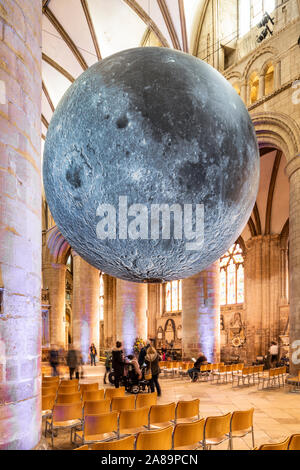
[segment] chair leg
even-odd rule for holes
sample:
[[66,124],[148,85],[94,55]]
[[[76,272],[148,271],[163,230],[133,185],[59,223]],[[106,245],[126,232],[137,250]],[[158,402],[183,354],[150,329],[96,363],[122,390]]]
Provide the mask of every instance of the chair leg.
[[254,431],[253,426],[252,425],[251,434],[252,432],[252,445],[254,449],[255,446]]

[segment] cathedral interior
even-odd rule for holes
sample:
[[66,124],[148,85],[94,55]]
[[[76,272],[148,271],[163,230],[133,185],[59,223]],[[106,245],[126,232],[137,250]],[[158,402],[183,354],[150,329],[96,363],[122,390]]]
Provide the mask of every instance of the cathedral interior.
[[[0,450],[76,448],[78,443],[70,446],[69,430],[65,430],[51,441],[51,433],[45,434],[45,419],[43,415],[42,392],[47,376],[51,376],[50,353],[53,348],[66,352],[73,347],[80,351],[84,377],[80,384],[97,382],[102,390],[105,356],[120,340],[125,354],[132,354],[138,340],[151,343],[161,356],[167,351],[166,363],[161,363],[160,383],[163,395],[156,400],[161,406],[184,398],[200,399],[200,414],[202,418],[254,408],[255,446],[249,437],[234,441],[234,449],[248,449],[268,443],[279,443],[292,435],[300,434],[299,396],[300,374],[300,0],[0,0],[0,194]],[[115,277],[91,265],[79,255],[62,234],[54,219],[46,197],[42,175],[44,149],[52,118],[61,99],[80,75],[96,63],[122,51],[138,47],[165,48],[188,54],[215,68],[234,89],[248,110],[256,135],[260,158],[260,174],[256,201],[248,221],[234,242],[222,256],[204,270],[190,277],[160,282],[133,282]],[[203,379],[192,383],[184,377],[184,365],[199,357],[201,351],[209,363],[230,367],[231,380],[222,381],[222,369],[208,369]],[[288,369],[266,389],[259,390],[260,381],[268,380],[270,348],[273,342],[278,346],[278,369],[287,363]],[[264,372],[246,383],[234,380],[234,364],[243,364],[245,368],[264,364]],[[97,351],[96,368],[90,366],[90,347],[93,342]],[[60,377],[68,379],[67,364],[60,364]]]

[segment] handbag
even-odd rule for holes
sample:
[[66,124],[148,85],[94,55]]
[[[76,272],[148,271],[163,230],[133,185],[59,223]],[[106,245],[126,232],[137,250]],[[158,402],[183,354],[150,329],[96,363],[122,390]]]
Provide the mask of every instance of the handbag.
[[148,381],[152,379],[152,375],[151,366],[145,371],[144,379]]

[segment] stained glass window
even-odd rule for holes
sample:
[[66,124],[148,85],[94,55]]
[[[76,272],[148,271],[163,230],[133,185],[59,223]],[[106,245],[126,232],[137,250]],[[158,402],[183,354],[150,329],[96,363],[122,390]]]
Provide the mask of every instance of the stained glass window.
[[171,281],[173,282],[168,282],[165,287],[165,302],[166,312],[178,312],[182,310],[182,282],[180,281]]
[[100,276],[100,280],[99,299],[99,317],[100,321],[103,321],[104,319],[104,284],[103,275],[101,272]]
[[244,261],[243,252],[239,244],[236,242],[220,260],[220,305],[229,305],[244,303]]

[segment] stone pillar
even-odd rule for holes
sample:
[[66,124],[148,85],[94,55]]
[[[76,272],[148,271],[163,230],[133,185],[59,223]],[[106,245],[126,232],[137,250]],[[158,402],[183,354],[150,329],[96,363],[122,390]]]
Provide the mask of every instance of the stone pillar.
[[290,283],[290,371],[291,375],[297,375],[300,365],[300,278],[300,194],[300,153],[289,162],[286,168],[286,172],[289,178],[290,184],[290,206],[289,229],[289,251]]
[[116,338],[116,279],[106,274],[103,275],[104,283],[104,342],[105,340],[104,348],[109,349],[113,348],[115,346]]
[[50,341],[51,345],[56,345],[62,347],[66,347],[65,340],[65,326],[64,322],[65,314],[65,301],[66,279],[66,264],[61,264],[51,263],[45,265],[43,268],[43,283],[44,287],[49,289],[50,313]]
[[129,282],[118,279],[116,281],[116,339],[123,343],[124,350],[127,354],[131,354],[136,337],[139,337],[145,340],[147,339],[147,284]]
[[260,75],[259,80],[259,87],[258,96],[258,100],[261,100],[265,95],[265,75],[264,73]]
[[40,138],[41,132],[41,4],[40,0],[24,0],[20,2],[8,0],[0,2],[0,48],[1,52],[0,71],[0,213],[0,276],[2,292],[0,311],[0,449],[28,450],[38,445],[41,434],[40,367],[41,341],[41,172]]
[[99,270],[91,266],[79,256],[76,252],[72,251],[73,257],[73,306],[72,310],[73,314],[73,340],[74,346],[80,350],[85,363],[89,361],[89,348],[92,342],[95,344],[98,354],[100,349],[99,340],[100,331],[99,316],[100,275]]
[[275,63],[274,70],[274,91],[280,89],[281,85],[281,61],[279,61]]
[[247,82],[245,82],[241,84],[241,98],[245,104],[246,105],[248,104],[247,100],[248,96],[248,92],[247,87],[248,89]]
[[220,312],[219,289],[220,278],[219,261],[218,261],[204,271],[190,278],[183,280],[182,285],[182,341],[183,359],[185,360],[198,357],[198,353],[202,351],[210,362],[218,362],[220,359]]

